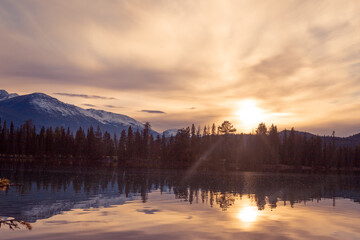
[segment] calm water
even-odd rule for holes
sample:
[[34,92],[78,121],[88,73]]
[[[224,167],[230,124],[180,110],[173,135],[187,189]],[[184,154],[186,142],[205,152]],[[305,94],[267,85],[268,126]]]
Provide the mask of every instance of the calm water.
[[167,171],[144,171],[98,170],[77,170],[47,171],[43,170],[23,171],[0,171],[0,177],[9,177],[12,182],[23,183],[23,186],[12,187],[6,191],[0,191],[0,216],[12,217],[16,220],[29,222],[28,226],[15,221],[20,229],[10,230],[9,225],[2,224],[0,230],[0,239],[141,239],[343,239],[360,239],[360,178],[353,176],[332,176],[292,175],[245,173],[232,174],[216,173],[200,173],[191,175],[185,172]]

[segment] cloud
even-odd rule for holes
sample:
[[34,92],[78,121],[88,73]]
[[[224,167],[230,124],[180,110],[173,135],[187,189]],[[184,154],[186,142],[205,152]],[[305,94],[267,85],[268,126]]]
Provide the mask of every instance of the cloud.
[[83,106],[92,107],[96,107],[96,105],[90,104],[82,104]]
[[89,99],[103,99],[110,100],[114,100],[117,98],[110,97],[106,97],[94,95],[79,94],[65,93],[54,93],[52,94],[58,95],[70,97],[77,97]]
[[301,56],[295,54],[288,51],[266,59],[261,60],[260,62],[255,65],[251,67],[251,71],[255,74],[259,74],[264,76],[268,78],[269,80],[273,81],[282,78],[290,76],[296,73],[296,71],[300,69],[303,65]]
[[[99,100],[98,106],[105,106],[104,100],[115,100],[115,98],[97,96],[90,93],[106,92],[121,99],[121,104],[127,106],[123,113],[145,119],[158,116],[148,114],[148,110],[136,112],[136,109],[150,109],[155,105],[165,112],[175,112],[180,119],[158,119],[164,127],[166,120],[171,127],[178,122],[186,122],[198,118],[199,108],[214,117],[205,121],[219,121],[230,118],[238,102],[247,99],[256,99],[264,110],[272,112],[294,113],[298,117],[287,124],[304,126],[309,122],[320,129],[323,122],[335,117],[332,113],[351,106],[360,101],[359,91],[360,34],[356,34],[360,23],[360,2],[356,0],[332,1],[273,0],[265,1],[261,0],[247,1],[238,0],[178,1],[126,1],[108,0],[92,2],[81,0],[74,0],[71,5],[60,0],[54,0],[51,5],[40,1],[20,1],[2,0],[0,4],[0,81],[3,87],[18,92],[23,92],[31,87],[35,90],[47,93],[56,91],[59,96],[74,97],[74,104],[82,104],[81,98]],[[65,93],[75,89],[88,90],[90,95]],[[345,113],[341,118],[345,122],[352,113]],[[198,110],[190,112],[188,106],[196,105]],[[275,119],[280,124],[286,124],[285,120]],[[111,102],[109,108],[117,104]],[[353,123],[360,122],[358,118]]]
[[109,105],[104,105],[104,107],[111,108],[124,108],[120,106]]
[[154,114],[165,114],[165,112],[157,110],[141,110],[141,112],[144,112]]

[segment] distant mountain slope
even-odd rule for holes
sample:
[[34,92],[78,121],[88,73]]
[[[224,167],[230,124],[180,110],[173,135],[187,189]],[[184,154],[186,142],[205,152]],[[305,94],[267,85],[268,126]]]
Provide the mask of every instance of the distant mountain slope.
[[[335,142],[337,146],[349,146],[351,147],[360,145],[360,133],[347,137],[343,138],[339,137],[335,137]],[[328,142],[332,141],[331,140],[331,137],[322,137]]]
[[175,137],[178,131],[178,129],[168,129],[164,131],[163,130],[163,135],[164,133],[165,137],[169,137],[174,136]]
[[[333,140],[335,144],[337,146],[345,146],[352,147],[360,145],[360,133],[347,137],[334,137],[334,140],[332,136],[321,136],[306,132],[298,131],[295,130],[295,135],[297,136],[299,135],[304,136],[308,139],[314,137],[319,137],[321,138],[323,143],[329,144],[332,143]],[[279,131],[279,135],[281,139],[282,139],[285,133],[285,130],[284,130],[280,132]],[[289,138],[290,131],[291,130],[287,130],[287,135]]]
[[[55,98],[54,98],[42,93],[36,93],[19,96],[14,94],[10,95],[6,91],[2,90],[0,93],[0,118],[9,122],[13,121],[15,126],[18,126],[22,124],[27,120],[32,120],[37,129],[41,129],[41,126],[50,127],[62,126],[66,128],[69,127],[74,133],[80,127],[87,129],[92,125],[95,129],[98,125],[104,131],[115,133],[119,135],[122,130],[127,130],[130,125],[134,131],[143,129],[144,125],[136,120],[125,115],[117,114],[100,110],[90,109],[85,109],[69,104],[64,103]],[[152,131],[152,134],[156,135],[156,131]]]
[[0,90],[0,101],[1,101],[11,98],[19,96],[18,94],[14,93],[10,94],[6,91],[4,90]]
[[[294,131],[296,136],[300,135],[302,136],[306,136],[304,137],[308,138],[314,137],[317,136],[311,133],[300,131],[296,131],[296,130]],[[284,136],[285,132],[285,130],[284,130],[280,132],[279,131],[279,136],[282,138]],[[288,130],[287,128],[286,133],[288,137],[289,135],[291,130]]]

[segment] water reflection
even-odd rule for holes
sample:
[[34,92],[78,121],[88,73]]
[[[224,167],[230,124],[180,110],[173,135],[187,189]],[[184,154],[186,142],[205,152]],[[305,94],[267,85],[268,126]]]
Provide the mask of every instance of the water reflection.
[[257,208],[253,206],[245,206],[247,207],[243,207],[239,212],[237,216],[241,221],[247,223],[251,223],[256,221],[259,213]]
[[128,171],[107,169],[92,171],[84,171],[79,169],[78,171],[46,171],[42,170],[32,171],[0,171],[0,176],[10,178],[13,182],[25,183],[21,186],[13,187],[5,192],[0,192],[0,211],[2,215],[23,219],[30,222],[76,208],[105,207],[118,204],[123,204],[127,201],[139,196],[144,203],[148,201],[150,192],[158,189],[162,193],[174,194],[175,198],[190,203],[206,203],[211,207],[218,205],[224,212],[233,206],[237,198],[248,197],[259,210],[264,210],[265,208],[274,209],[280,204],[284,205],[305,204],[309,201],[319,201],[323,199],[332,199],[335,207],[337,198],[347,198],[360,203],[360,178],[355,176],[336,176],[257,174],[237,174],[199,173],[185,181],[183,172],[169,171]]
[[31,224],[25,221],[19,220],[15,220],[14,218],[10,217],[0,217],[0,228],[4,227],[8,227],[9,229],[14,231],[15,230],[20,230],[22,225],[24,227],[28,230],[31,230],[32,228]]
[[[256,174],[239,174],[199,173],[185,180],[183,172],[171,171],[128,171],[108,169],[99,169],[93,171],[58,169],[54,171],[37,169],[30,171],[15,170],[11,171],[0,171],[0,176],[25,185],[10,188],[6,191],[0,192],[0,215],[9,216],[32,223],[33,229],[25,239],[39,239],[38,233],[45,239],[162,239],[166,238],[181,239],[237,239],[242,237],[246,239],[291,239],[303,235],[310,239],[320,239],[316,234],[327,237],[324,239],[348,239],[347,234],[353,238],[360,237],[356,221],[360,216],[360,186],[359,178],[355,176],[335,176]],[[60,237],[56,234],[64,230],[70,235]],[[2,238],[15,236],[2,232]],[[19,235],[18,239],[23,239],[24,235]],[[182,237],[177,236],[180,231]]]

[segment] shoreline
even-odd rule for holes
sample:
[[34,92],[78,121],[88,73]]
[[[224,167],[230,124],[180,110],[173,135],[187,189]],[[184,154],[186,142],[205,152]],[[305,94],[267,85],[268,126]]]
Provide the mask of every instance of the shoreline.
[[[10,169],[17,168],[41,168],[45,167],[56,168],[65,168],[69,167],[74,168],[85,168],[89,169],[98,168],[127,169],[162,170],[178,170],[182,171],[193,170],[191,166],[180,165],[164,166],[156,165],[152,160],[142,159],[131,159],[121,162],[114,157],[108,157],[98,160],[82,158],[68,158],[44,156],[12,155],[0,155],[0,169],[6,168]],[[243,168],[234,166],[223,161],[216,162],[218,163],[208,162],[204,162],[194,170],[198,172],[212,172],[235,173],[239,172],[272,173],[316,174],[360,174],[360,168],[347,169],[345,168],[313,168],[309,166],[294,166],[282,164],[276,165],[268,165],[264,164],[261,168],[257,169],[251,168]]]

